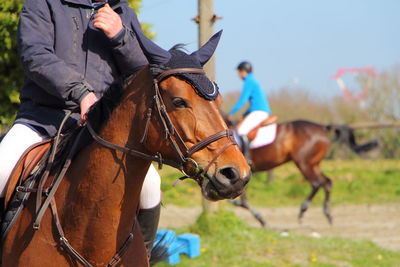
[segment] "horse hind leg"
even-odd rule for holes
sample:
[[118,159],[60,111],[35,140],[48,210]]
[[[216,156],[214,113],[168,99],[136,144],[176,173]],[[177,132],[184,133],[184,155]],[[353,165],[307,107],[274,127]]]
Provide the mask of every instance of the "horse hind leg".
[[332,224],[333,222],[333,218],[331,214],[330,205],[330,197],[332,185],[331,179],[324,175],[320,170],[318,164],[312,167],[305,170],[301,169],[303,173],[306,178],[311,184],[312,188],[311,192],[307,198],[301,206],[299,216],[299,222],[301,222],[305,212],[309,207],[313,198],[321,187],[324,189],[325,195],[323,206],[323,211],[329,223]]
[[311,185],[312,189],[310,193],[300,207],[300,211],[298,217],[299,223],[301,223],[304,216],[304,214],[308,209],[313,199],[320,188],[321,186],[321,182],[319,178],[319,175],[315,172],[315,168],[311,166],[307,166],[303,164],[304,165],[298,165],[299,168],[302,173],[306,179]]
[[310,193],[306,199],[301,205],[300,207],[300,211],[298,217],[299,224],[300,222],[301,224],[304,216],[304,214],[308,209],[312,201],[312,200],[320,188],[320,184],[312,184],[312,189]]
[[325,192],[325,197],[323,205],[323,208],[324,214],[331,225],[333,222],[333,218],[331,214],[330,203],[330,196],[332,187],[332,183],[331,179],[326,176],[323,173],[322,175],[324,179],[323,187]]

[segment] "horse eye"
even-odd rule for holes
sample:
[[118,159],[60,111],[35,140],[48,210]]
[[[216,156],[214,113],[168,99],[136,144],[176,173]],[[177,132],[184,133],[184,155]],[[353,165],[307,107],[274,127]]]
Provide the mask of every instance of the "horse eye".
[[180,108],[187,108],[189,106],[187,102],[183,99],[179,97],[175,97],[177,98],[173,98],[172,102],[175,107]]

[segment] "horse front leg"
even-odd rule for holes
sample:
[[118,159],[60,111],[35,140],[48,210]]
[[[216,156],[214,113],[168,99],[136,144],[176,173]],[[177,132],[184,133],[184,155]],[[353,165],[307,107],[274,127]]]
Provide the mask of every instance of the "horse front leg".
[[264,219],[260,213],[256,211],[252,208],[251,207],[248,202],[247,197],[246,191],[240,196],[240,200],[235,200],[229,201],[235,206],[241,207],[249,211],[261,225],[262,227],[266,227],[266,223]]

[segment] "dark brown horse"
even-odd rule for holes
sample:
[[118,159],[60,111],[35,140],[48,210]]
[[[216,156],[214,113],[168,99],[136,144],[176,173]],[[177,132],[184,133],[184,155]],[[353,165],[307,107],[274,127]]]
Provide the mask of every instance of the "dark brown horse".
[[[324,189],[325,195],[323,206],[324,213],[330,223],[332,223],[332,216],[330,210],[330,196],[332,188],[332,180],[321,171],[320,163],[325,157],[329,149],[331,139],[329,132],[333,131],[334,141],[339,141],[349,146],[354,152],[359,153],[369,151],[377,146],[377,142],[373,141],[362,145],[357,145],[355,141],[355,137],[352,129],[344,125],[322,125],[308,121],[302,120],[296,120],[278,124],[275,142],[269,145],[250,150],[249,152],[252,163],[252,172],[268,171],[290,161],[293,161],[304,177],[310,184],[312,189],[306,200],[302,203],[298,217],[300,222],[308,208],[312,200],[320,188]],[[264,223],[260,215],[253,211],[248,204],[245,192],[241,197],[241,201],[235,201],[234,204],[249,209],[263,225]]]
[[[230,133],[219,111],[220,97],[213,101],[201,97],[189,82],[181,78],[182,73],[198,74],[203,75],[202,69],[181,69],[163,70],[155,81],[147,67],[138,73],[125,89],[110,89],[110,92],[121,91],[120,98],[111,97],[111,93],[102,98],[93,111],[97,108],[107,110],[107,102],[117,104],[106,121],[100,125],[95,125],[89,113],[89,121],[95,129],[99,127],[98,134],[92,134],[96,141],[83,148],[74,159],[64,179],[60,184],[54,198],[57,204],[59,221],[66,239],[60,238],[60,232],[49,209],[44,213],[40,230],[34,230],[32,226],[36,216],[34,198],[30,198],[20,216],[6,238],[3,245],[2,262],[4,266],[148,266],[148,260],[140,230],[136,222],[136,215],[139,204],[139,196],[144,178],[152,160],[166,163],[181,169],[198,182],[205,197],[212,200],[216,200],[236,197],[243,192],[244,188],[250,177],[250,169],[238,147],[232,142]],[[67,238],[76,255],[68,250]],[[211,56],[209,48],[203,55]]]

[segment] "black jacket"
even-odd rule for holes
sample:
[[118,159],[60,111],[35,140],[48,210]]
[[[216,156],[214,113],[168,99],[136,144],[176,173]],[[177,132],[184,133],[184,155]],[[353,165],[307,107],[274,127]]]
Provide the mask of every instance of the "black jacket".
[[91,0],[26,0],[20,18],[18,33],[18,46],[25,73],[25,83],[20,96],[21,106],[17,116],[17,122],[26,123],[49,135],[54,135],[66,111],[78,107],[82,98],[92,90],[100,98],[113,82],[120,77],[131,74],[139,68],[148,63],[146,58],[136,38],[132,25],[138,24],[137,17],[126,1],[122,0],[112,7],[120,15],[125,28],[111,40],[100,30],[93,28],[92,19],[96,11],[93,7]]

